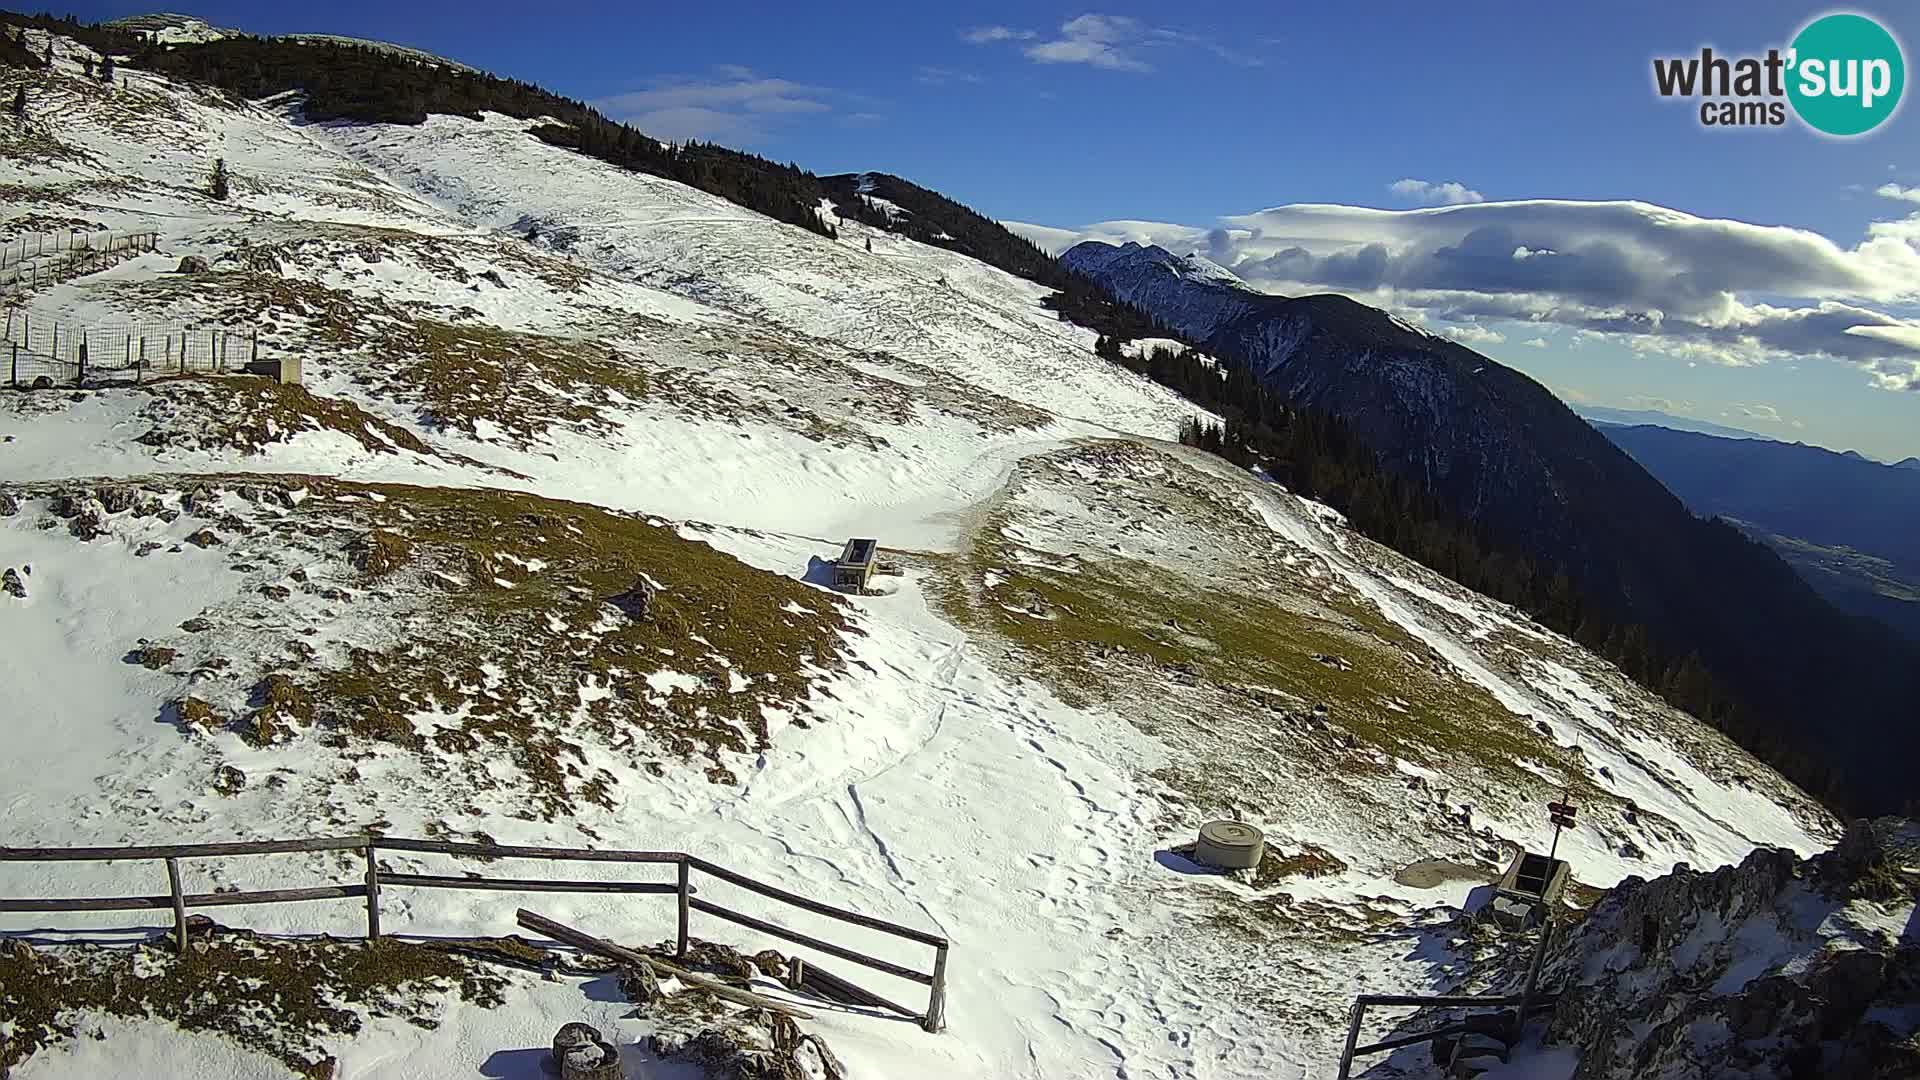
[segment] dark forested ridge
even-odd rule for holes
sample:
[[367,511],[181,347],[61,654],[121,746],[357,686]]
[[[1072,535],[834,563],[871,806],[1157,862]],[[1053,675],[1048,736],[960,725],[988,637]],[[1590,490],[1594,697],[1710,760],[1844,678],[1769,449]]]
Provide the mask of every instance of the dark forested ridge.
[[[1165,310],[1198,323],[1230,308],[1204,346],[1230,369],[1228,379],[1188,358],[1158,357],[1148,374],[1230,418],[1228,428],[1189,436],[1240,461],[1259,461],[1294,488],[1343,510],[1356,528],[1478,591],[1513,604],[1606,656],[1637,681],[1730,735],[1816,795],[1845,810],[1883,811],[1911,805],[1913,787],[1906,766],[1920,747],[1920,650],[1872,620],[1846,615],[1821,598],[1775,552],[1725,521],[1697,517],[1634,461],[1530,379],[1451,341],[1432,337],[1344,297],[1186,297],[1179,283]],[[1119,361],[1116,342],[1102,344]]]
[[613,121],[584,103],[557,95],[528,83],[432,63],[386,50],[343,42],[235,36],[201,44],[155,45],[142,34],[107,26],[86,26],[67,20],[0,13],[0,19],[68,35],[96,50],[129,56],[131,65],[188,81],[206,83],[250,100],[297,89],[305,94],[304,115],[314,121],[345,120],[373,123],[418,124],[435,114],[478,118],[484,110],[524,119],[550,118],[556,122],[533,129],[534,136],[624,168],[685,183],[784,222],[829,236],[833,233],[817,211],[824,190],[812,174],[753,155],[706,143],[664,144],[630,126]]
[[[1109,290],[1063,265],[1036,245],[1004,228],[1000,223],[937,192],[885,173],[836,174],[821,179],[840,215],[936,247],[954,251],[1058,291],[1042,302],[1068,322],[1121,338],[1177,335],[1137,308],[1119,301]],[[891,214],[873,198],[884,199],[905,213]]]

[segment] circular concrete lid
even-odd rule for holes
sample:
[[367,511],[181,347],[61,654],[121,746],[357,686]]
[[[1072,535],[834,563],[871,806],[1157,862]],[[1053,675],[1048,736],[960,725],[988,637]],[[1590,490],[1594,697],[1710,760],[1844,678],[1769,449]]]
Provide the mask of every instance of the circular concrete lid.
[[1261,833],[1253,827],[1239,822],[1222,820],[1206,823],[1200,830],[1200,838],[1205,843],[1221,849],[1242,849],[1251,848],[1262,843]]

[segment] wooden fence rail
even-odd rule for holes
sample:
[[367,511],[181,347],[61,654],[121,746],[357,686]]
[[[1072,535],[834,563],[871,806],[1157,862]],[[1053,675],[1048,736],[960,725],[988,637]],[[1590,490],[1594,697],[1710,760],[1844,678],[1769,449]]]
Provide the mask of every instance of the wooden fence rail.
[[[765,883],[683,852],[608,850],[461,843],[371,835],[332,838],[118,847],[0,848],[0,862],[99,862],[158,861],[164,863],[169,888],[165,895],[108,897],[0,898],[0,913],[172,910],[177,948],[187,950],[187,913],[198,908],[345,899],[365,900],[368,940],[380,938],[380,895],[385,888],[408,888],[675,896],[677,901],[677,960],[687,959],[691,913],[695,911],[931,988],[926,1011],[916,1017],[929,1033],[945,1030],[947,938],[828,904]],[[351,884],[215,893],[185,893],[180,862],[187,859],[351,850],[363,857],[364,880]],[[932,972],[922,972],[698,898],[693,874],[699,873],[792,907],[935,949]],[[673,865],[677,874],[672,882],[612,881],[458,876],[380,871],[377,857],[382,851],[449,855],[462,858],[606,862]]]

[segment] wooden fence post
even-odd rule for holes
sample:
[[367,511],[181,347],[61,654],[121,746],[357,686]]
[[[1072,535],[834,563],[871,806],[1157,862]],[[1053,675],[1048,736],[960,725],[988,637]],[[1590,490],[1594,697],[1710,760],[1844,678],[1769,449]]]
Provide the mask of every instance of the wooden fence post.
[[379,904],[379,878],[376,857],[377,849],[376,844],[371,838],[364,849],[366,865],[366,871],[368,938],[370,943],[380,939]]
[[10,342],[11,349],[10,385],[16,388],[18,387],[18,368],[19,344]]
[[258,345],[258,331],[257,326],[252,329],[251,336],[249,362],[257,362],[259,358]]
[[165,861],[168,875],[170,894],[175,920],[175,930],[178,952],[184,956],[188,951],[188,936],[184,903],[184,897],[178,859],[169,856]]
[[88,356],[88,345],[85,332],[82,331],[78,347],[78,363],[76,381],[76,386],[81,388],[85,385]]
[[945,1011],[946,1001],[946,973],[948,946],[944,944],[937,947],[934,967],[932,975],[933,983],[927,1012],[922,1024],[924,1030],[930,1033],[940,1033],[946,1029]]
[[683,855],[678,861],[678,909],[677,958],[684,961],[688,955],[689,945],[690,901],[690,871],[689,860]]
[[144,334],[139,338],[139,346],[138,365],[136,368],[136,382],[140,381],[147,363],[146,338]]

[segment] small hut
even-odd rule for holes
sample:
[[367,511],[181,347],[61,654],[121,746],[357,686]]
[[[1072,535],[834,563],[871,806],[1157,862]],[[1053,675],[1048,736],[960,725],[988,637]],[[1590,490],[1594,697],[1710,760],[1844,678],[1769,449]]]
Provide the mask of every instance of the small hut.
[[1561,902],[1569,876],[1569,868],[1566,862],[1550,856],[1521,850],[1495,887],[1495,895],[1487,910],[1503,928],[1515,931],[1528,929],[1544,920]]
[[877,540],[870,538],[854,538],[848,540],[834,568],[834,583],[836,588],[850,592],[865,592],[877,567],[879,550]]

